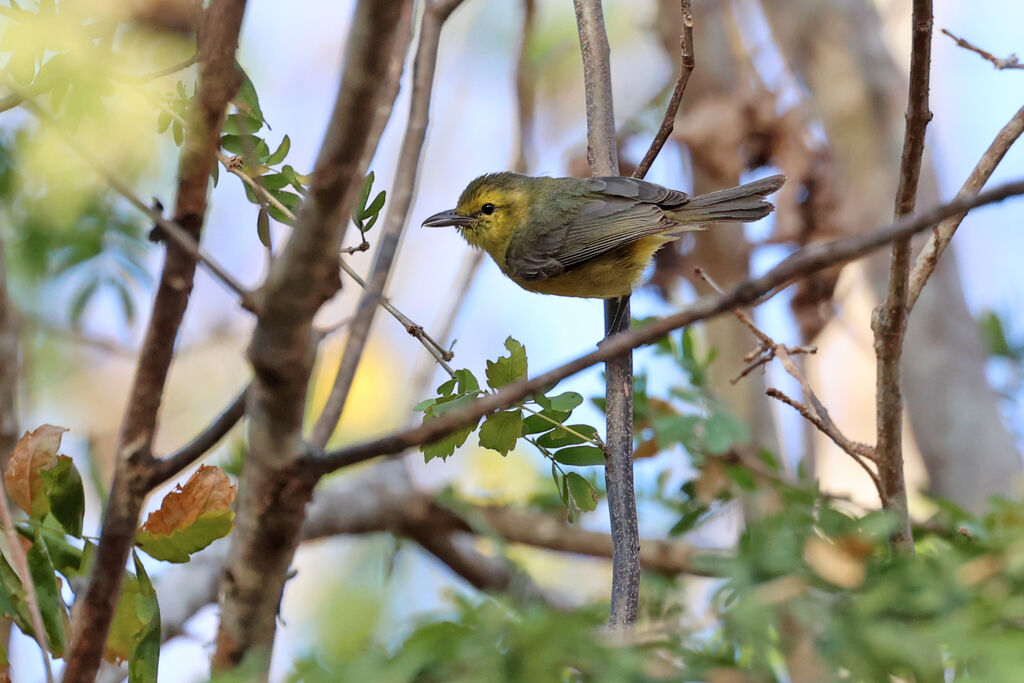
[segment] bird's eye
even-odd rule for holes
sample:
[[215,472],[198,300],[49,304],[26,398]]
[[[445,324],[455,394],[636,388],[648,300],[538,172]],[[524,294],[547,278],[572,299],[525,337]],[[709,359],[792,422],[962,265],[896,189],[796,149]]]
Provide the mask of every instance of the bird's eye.
[[481,206],[481,212],[486,215],[490,215],[494,213],[496,206],[492,203],[486,203]]

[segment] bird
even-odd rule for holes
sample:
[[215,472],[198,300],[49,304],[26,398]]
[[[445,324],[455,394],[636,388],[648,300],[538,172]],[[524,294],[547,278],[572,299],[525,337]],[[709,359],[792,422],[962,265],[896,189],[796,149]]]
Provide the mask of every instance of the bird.
[[695,196],[636,178],[616,176],[580,178],[530,176],[511,172],[485,174],[468,183],[455,208],[437,213],[423,221],[424,227],[455,227],[468,244],[489,254],[501,271],[522,288],[536,293],[569,297],[611,299],[627,296],[641,281],[643,273],[658,248],[690,231],[701,230],[707,223],[756,221],[772,212],[775,206],[763,198],[779,189],[785,182],[785,175],[775,175],[734,187]]

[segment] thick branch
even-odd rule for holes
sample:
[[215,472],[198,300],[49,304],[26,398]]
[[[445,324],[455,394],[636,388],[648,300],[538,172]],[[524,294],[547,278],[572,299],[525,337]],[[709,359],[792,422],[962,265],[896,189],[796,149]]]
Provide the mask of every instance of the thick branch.
[[607,339],[598,349],[539,376],[512,384],[463,408],[416,427],[402,430],[380,438],[334,450],[322,456],[313,454],[303,459],[302,468],[314,476],[321,476],[334,470],[381,456],[398,454],[407,449],[435,441],[491,413],[513,405],[547,386],[552,385],[591,366],[655,341],[671,331],[724,313],[736,307],[753,304],[770,293],[804,276],[863,256],[898,239],[908,237],[931,227],[947,217],[968,209],[1002,201],[1007,198],[1024,194],[1024,180],[1018,180],[971,197],[960,198],[872,231],[837,240],[813,243],[796,252],[760,277],[742,282],[720,295],[703,297],[679,312]]
[[[924,286],[935,269],[939,260],[960,224],[966,216],[966,212],[947,218],[938,225],[919,254],[909,277],[908,312],[912,310]],[[981,158],[959,191],[956,197],[965,197],[978,193],[988,180],[1009,149],[1024,131],[1024,107],[1022,107],[1001,130]]]
[[429,119],[429,110],[441,30],[444,22],[459,2],[430,2],[424,10],[414,65],[413,84],[409,117],[400,152],[388,209],[380,235],[379,243],[369,281],[349,328],[346,344],[331,391],[310,440],[315,448],[322,449],[333,434],[346,403],[386,286],[408,218],[408,214],[414,195],[421,154]]
[[[124,567],[132,544],[142,503],[149,487],[148,471],[153,462],[150,451],[166,379],[174,352],[174,343],[190,297],[196,266],[195,258],[176,244],[168,243],[165,261],[120,432],[113,485],[105,512],[99,547],[87,587],[77,601],[73,629],[75,636],[68,654],[64,680],[68,683],[85,683],[95,678],[118,594]],[[174,223],[182,227],[197,243],[206,210],[207,193],[225,111],[240,82],[234,59],[245,5],[244,0],[214,0],[207,10],[199,50],[200,78],[178,170],[178,186]]]
[[[874,312],[872,325],[875,335],[876,371],[876,454],[884,505],[898,514],[901,519],[901,528],[894,534],[893,543],[902,551],[913,552],[913,542],[907,505],[901,437],[903,420],[903,408],[901,388],[901,360],[906,327],[911,244],[909,237],[893,242],[887,299]],[[895,217],[899,218],[912,212],[915,205],[924,149],[926,127],[931,117],[928,101],[932,23],[932,0],[913,0],[912,47],[906,129],[895,203]]]
[[315,351],[314,314],[339,288],[337,257],[343,233],[380,132],[378,107],[389,91],[388,79],[397,76],[391,66],[395,52],[405,53],[406,44],[399,36],[399,27],[407,24],[412,3],[407,0],[361,0],[356,7],[346,48],[344,68],[335,106],[312,176],[308,194],[289,240],[274,262],[262,291],[258,321],[248,353],[255,373],[247,404],[251,448],[244,466],[237,505],[237,526],[231,538],[229,556],[221,587],[221,618],[213,667],[223,669],[237,665],[251,650],[265,671],[283,589],[314,481],[293,467],[303,448],[301,431],[307,389]]

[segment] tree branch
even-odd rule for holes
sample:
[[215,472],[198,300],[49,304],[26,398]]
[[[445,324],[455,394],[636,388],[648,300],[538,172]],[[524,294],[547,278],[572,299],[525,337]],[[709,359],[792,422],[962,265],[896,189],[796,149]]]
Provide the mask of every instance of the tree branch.
[[[95,678],[119,592],[119,587],[134,536],[142,503],[148,490],[149,470],[154,462],[150,451],[166,379],[174,352],[174,344],[190,296],[196,265],[194,256],[177,244],[168,243],[165,261],[120,431],[112,490],[107,503],[99,546],[87,586],[76,602],[73,630],[75,636],[68,654],[64,679],[65,683],[87,683]],[[207,203],[207,192],[226,108],[238,86],[240,77],[234,61],[245,4],[244,0],[214,0],[206,11],[199,51],[199,84],[180,160],[174,223],[180,226],[198,243]]]
[[402,430],[380,438],[340,448],[323,455],[311,454],[302,459],[300,466],[303,471],[318,477],[340,468],[381,456],[398,454],[407,449],[435,441],[493,412],[507,408],[547,386],[552,385],[589,367],[655,341],[671,331],[727,312],[736,307],[752,304],[768,294],[804,276],[863,256],[898,239],[905,238],[936,225],[941,220],[964,210],[1001,201],[1024,193],[1024,180],[1017,180],[971,197],[960,198],[872,231],[837,240],[818,242],[807,245],[761,276],[740,283],[720,295],[702,297],[681,311],[607,339],[598,349],[532,379],[518,381],[461,409],[415,427]]
[[[901,520],[900,529],[892,536],[895,547],[904,552],[913,552],[913,540],[908,511],[902,449],[903,406],[901,388],[901,358],[906,327],[911,244],[909,237],[893,242],[888,291],[885,302],[875,309],[872,319],[876,357],[876,454],[884,506],[894,511]],[[931,42],[932,38],[932,0],[913,0],[912,43],[907,119],[895,204],[895,217],[899,218],[912,212],[915,205],[924,149],[926,127],[932,116],[928,102]]]
[[1016,54],[1012,54],[1005,58],[1000,58],[989,52],[972,44],[968,41],[958,37],[946,29],[942,28],[941,32],[955,41],[958,46],[967,50],[975,53],[984,59],[992,63],[997,70],[1012,69],[1024,69],[1024,63],[1021,63]]
[[369,280],[350,326],[345,347],[331,391],[309,441],[317,449],[323,449],[336,428],[347,400],[395,259],[401,238],[408,221],[408,214],[414,195],[421,154],[429,119],[429,110],[441,30],[450,13],[459,5],[460,1],[443,3],[429,2],[423,11],[413,73],[413,91],[410,102],[409,118],[403,139],[387,212],[381,232],[373,266]]
[[160,485],[209,452],[244,416],[246,401],[250,386],[248,384],[208,426],[190,442],[166,457],[156,460],[150,469],[151,480],[148,485],[150,489]]
[[[938,225],[919,254],[909,277],[909,287],[907,308],[909,313],[913,308],[924,286],[935,269],[939,260],[967,213],[962,213],[945,219]],[[988,180],[1009,149],[1024,132],[1024,107],[1022,107],[1001,130],[983,155],[959,191],[956,197],[963,197],[977,194]]]
[[693,16],[691,4],[691,0],[681,0],[682,26],[680,40],[680,70],[663,120],[649,148],[633,173],[633,177],[643,179],[650,168],[674,129],[676,115],[695,65],[693,41]]
[[290,238],[273,263],[261,293],[260,311],[248,354],[255,373],[247,404],[250,444],[239,487],[237,525],[231,537],[228,561],[221,585],[221,618],[213,664],[216,669],[234,667],[251,651],[262,671],[266,672],[282,593],[315,479],[294,465],[303,448],[302,423],[317,337],[312,322],[317,311],[339,288],[338,253],[356,196],[379,137],[380,105],[390,90],[387,79],[397,77],[391,66],[395,52],[405,53],[406,44],[399,36],[399,27],[407,24],[413,5],[407,0],[361,0],[356,7],[346,47],[344,66],[335,106],[311,179],[309,190]]
[[[609,625],[613,628],[622,628],[636,623],[640,576],[639,541],[633,474],[633,379],[632,354],[628,352],[606,362],[606,455],[605,477],[614,553]],[[619,173],[610,69],[610,53],[600,0],[573,0],[583,62],[588,138],[588,162],[593,176],[613,176]],[[629,296],[618,299],[606,299],[604,310],[606,339],[630,328]]]

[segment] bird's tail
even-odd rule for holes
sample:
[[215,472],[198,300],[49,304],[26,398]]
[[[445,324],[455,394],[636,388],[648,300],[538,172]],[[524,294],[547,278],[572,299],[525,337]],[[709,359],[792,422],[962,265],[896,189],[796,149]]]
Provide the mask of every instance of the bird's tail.
[[699,224],[714,222],[750,222],[764,217],[774,210],[774,205],[763,198],[780,189],[786,180],[786,176],[779,174],[735,187],[715,191],[693,197],[688,202],[677,209],[667,213],[669,218],[685,227],[682,231],[697,229]]

